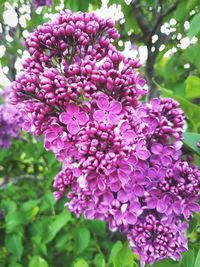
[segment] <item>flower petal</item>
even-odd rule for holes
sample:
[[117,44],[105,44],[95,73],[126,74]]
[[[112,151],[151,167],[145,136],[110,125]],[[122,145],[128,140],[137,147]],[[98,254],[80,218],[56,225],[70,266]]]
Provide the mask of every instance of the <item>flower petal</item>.
[[110,185],[109,185],[111,190],[114,192],[118,192],[120,190],[121,186],[120,182],[116,182],[114,183],[110,183]]
[[141,207],[140,203],[138,201],[134,201],[134,200],[130,202],[129,210],[132,212],[137,212]]
[[139,159],[143,160],[147,160],[145,159],[149,158],[150,154],[148,150],[144,149],[139,149],[141,150],[137,151],[137,155]]
[[123,138],[127,141],[129,142],[134,141],[135,134],[134,131],[130,130],[128,130],[123,133]]
[[108,117],[107,118],[108,122],[112,124],[117,124],[119,122],[120,118],[119,116],[115,114],[109,113]]
[[151,149],[152,153],[158,155],[162,152],[163,146],[162,145],[158,143],[154,143],[153,145],[152,143]]
[[158,212],[163,213],[166,211],[167,207],[166,203],[162,200],[158,200],[156,207],[156,208]]
[[73,116],[70,114],[66,112],[64,112],[60,114],[59,119],[60,121],[66,125],[70,123]]
[[79,106],[73,103],[69,103],[71,104],[67,104],[66,109],[66,110],[69,115],[70,113],[72,117],[73,116],[79,113],[80,108],[79,107]]
[[156,207],[158,200],[158,199],[154,197],[150,197],[147,201],[147,207],[151,209]]
[[84,125],[88,122],[89,118],[89,117],[85,112],[81,112],[77,114],[77,121],[79,125]]
[[192,212],[199,212],[200,210],[200,206],[196,203],[190,203],[189,202],[188,207]]
[[122,106],[120,102],[116,101],[111,101],[108,111],[109,109],[109,112],[115,114],[119,114],[121,112],[122,108]]
[[109,106],[109,101],[107,97],[102,96],[100,97],[99,98],[97,102],[97,105],[99,109],[104,110],[108,110]]
[[97,121],[105,121],[106,120],[106,116],[104,111],[100,110],[96,110],[94,113],[93,118]]
[[135,195],[139,197],[143,196],[144,192],[144,188],[140,185],[137,184],[133,186],[133,191]]
[[131,168],[130,165],[126,164],[122,164],[124,163],[120,164],[119,163],[119,168],[122,170],[124,170],[122,171],[128,174],[132,173],[131,172]]
[[126,219],[127,223],[133,225],[137,222],[137,218],[135,214],[130,212],[129,211],[126,215]]
[[128,174],[122,170],[120,168],[118,171],[118,176],[120,180],[123,184],[126,184],[128,181],[129,174]]
[[120,202],[125,203],[129,200],[129,194],[126,194],[128,193],[123,190],[120,190],[117,195],[117,198]]
[[75,135],[77,132],[78,134],[78,132],[80,128],[77,122],[78,121],[71,121],[67,126],[67,130],[71,133],[69,134]]
[[169,165],[172,161],[171,157],[166,155],[165,157],[165,155],[161,157],[161,161],[163,165],[164,166],[165,166]]
[[162,151],[164,155],[173,155],[175,151],[173,147],[171,146],[166,146],[162,149],[164,150]]

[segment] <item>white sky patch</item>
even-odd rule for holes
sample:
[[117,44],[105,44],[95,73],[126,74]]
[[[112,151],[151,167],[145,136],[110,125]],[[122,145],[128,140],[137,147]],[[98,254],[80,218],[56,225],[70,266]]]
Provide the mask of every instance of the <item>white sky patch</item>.
[[20,25],[24,28],[26,27],[26,20],[30,19],[30,16],[27,14],[20,16],[19,21]]
[[184,27],[186,31],[189,30],[190,26],[190,23],[187,21],[184,22]]
[[4,73],[2,67],[1,69],[1,64],[0,66],[0,85],[2,85],[2,87],[5,87],[10,85],[12,83],[10,81]]
[[115,21],[120,21],[118,20],[123,19],[124,16],[121,10],[121,5],[118,5],[114,4],[108,7],[109,0],[103,0],[102,3],[102,7],[94,12],[103,18],[112,18],[114,22]]
[[158,39],[158,35],[156,34],[152,36],[152,43],[155,43]]
[[173,54],[177,52],[177,48],[173,47],[173,48],[167,51],[164,55],[165,58],[167,58],[171,56]]
[[133,49],[133,47],[130,41],[126,41],[128,42],[125,42],[125,48],[123,52],[122,51],[123,55],[124,55],[131,58],[136,58],[138,55],[138,51],[137,49]]
[[146,62],[148,55],[147,47],[145,46],[140,46],[139,49],[139,58],[142,64],[144,64]]
[[8,3],[6,3],[5,6],[6,7],[4,12],[3,13],[3,17],[4,21],[8,26],[12,27],[16,27],[18,23],[18,18],[17,14],[12,6]]
[[1,45],[0,46],[0,57],[1,59],[4,55],[6,50],[5,46]]
[[175,26],[177,22],[173,17],[172,19],[170,19],[169,23],[170,25]]
[[180,47],[182,49],[187,49],[185,48],[189,47],[190,43],[190,38],[188,37],[184,37],[184,38],[180,40],[180,44],[177,46]]
[[165,45],[163,43],[159,48],[159,50],[160,52],[164,50],[165,49]]

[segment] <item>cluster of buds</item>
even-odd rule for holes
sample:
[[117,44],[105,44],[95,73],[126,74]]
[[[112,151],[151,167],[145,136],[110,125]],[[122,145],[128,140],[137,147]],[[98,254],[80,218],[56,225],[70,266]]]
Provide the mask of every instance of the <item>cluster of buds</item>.
[[80,13],[73,14],[68,10],[64,10],[51,22],[38,27],[27,40],[30,56],[24,63],[24,71],[13,84],[12,103],[21,103],[24,116],[24,129],[36,135],[44,134],[44,144],[46,149],[54,152],[57,159],[63,163],[62,171],[54,178],[54,194],[56,199],[67,198],[66,207],[78,216],[83,213],[87,219],[96,219],[105,220],[112,231],[120,231],[126,234],[134,251],[140,255],[142,265],[170,257],[176,260],[180,258],[180,253],[187,250],[187,240],[185,236],[186,222],[191,218],[192,213],[199,210],[197,203],[200,184],[200,173],[197,168],[183,161],[181,151],[184,127],[184,115],[177,102],[171,99],[154,99],[148,104],[141,103],[138,99],[147,93],[146,83],[138,71],[140,64],[138,59],[127,58],[113,46],[113,42],[120,37],[111,19],[104,20],[98,17],[93,13]]

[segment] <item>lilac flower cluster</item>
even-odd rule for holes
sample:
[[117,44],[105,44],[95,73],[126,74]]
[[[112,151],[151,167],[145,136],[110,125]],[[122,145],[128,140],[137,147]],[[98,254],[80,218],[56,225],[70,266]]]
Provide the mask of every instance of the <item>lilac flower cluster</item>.
[[14,138],[19,138],[20,134],[20,129],[22,126],[22,116],[19,110],[19,105],[14,106],[10,104],[9,103],[8,101],[11,90],[10,88],[6,88],[0,95],[4,100],[6,102],[0,105],[0,148],[8,148],[11,144],[11,140]]
[[144,96],[147,92],[146,82],[140,75],[138,71],[140,64],[138,60],[127,58],[112,45],[113,41],[120,37],[111,19],[104,20],[98,17],[93,13],[86,14],[79,12],[74,15],[67,10],[62,12],[54,20],[39,27],[30,36],[27,42],[29,48],[30,56],[24,63],[24,71],[13,84],[13,103],[22,103],[25,122],[24,129],[36,135],[44,134],[45,149],[54,151],[57,159],[63,163],[62,171],[54,179],[55,198],[59,199],[67,196],[69,200],[65,205],[78,216],[84,212],[86,219],[96,219],[105,220],[112,231],[118,230],[127,234],[131,246],[140,256],[142,265],[169,257],[176,260],[180,258],[180,253],[187,250],[187,240],[185,236],[187,225],[185,221],[190,219],[193,212],[200,210],[197,204],[200,182],[200,173],[197,168],[181,160],[181,151],[184,123],[184,115],[177,102],[171,99],[154,99],[148,104],[144,104],[139,101],[139,97]]
[[44,5],[51,6],[52,4],[52,0],[33,0],[33,4],[37,7],[46,6]]

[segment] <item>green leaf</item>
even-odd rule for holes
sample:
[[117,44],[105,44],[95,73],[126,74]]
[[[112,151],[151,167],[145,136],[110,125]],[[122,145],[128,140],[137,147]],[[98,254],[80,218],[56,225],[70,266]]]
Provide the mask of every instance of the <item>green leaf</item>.
[[157,262],[152,266],[155,267],[180,267],[182,262],[180,261],[181,262],[176,262],[172,260],[168,259],[170,260],[164,260]]
[[186,9],[187,3],[188,0],[181,0],[179,4],[175,11],[175,19],[179,22],[180,22],[184,21],[186,13]]
[[10,234],[6,235],[6,240],[5,238],[6,246],[9,252],[13,254],[15,257],[16,255],[17,260],[20,260],[24,249],[22,243],[22,235],[19,233],[15,234]]
[[90,239],[90,233],[88,229],[86,228],[78,228],[75,232],[75,248],[74,250],[76,254],[80,254],[82,252],[88,247]]
[[197,147],[197,143],[200,139],[200,134],[196,133],[189,132],[185,132],[184,135],[184,141],[185,145],[189,147],[191,150],[199,155],[200,155],[200,148]]
[[194,267],[199,267],[200,265],[200,250],[199,250],[196,258]]
[[8,232],[12,232],[17,230],[19,226],[23,225],[25,223],[24,216],[23,218],[24,213],[19,211],[14,211],[16,212],[9,213],[6,217],[6,228]]
[[73,12],[77,12],[79,7],[78,6],[78,2],[73,0],[69,0],[71,1],[64,1],[64,3],[65,7],[70,8]]
[[96,220],[92,220],[87,222],[87,226],[89,229],[90,230],[96,234],[97,236],[104,237],[106,236],[106,223],[104,221]]
[[130,248],[128,244],[128,242],[126,242],[114,258],[114,267],[133,267],[134,260],[134,256],[133,253]]
[[109,257],[109,263],[112,262],[113,262],[114,258],[121,249],[123,246],[121,241],[117,241],[113,246]]
[[198,2],[199,4],[199,0],[188,0],[187,6],[186,9],[188,11],[190,11]]
[[22,209],[25,211],[26,211],[30,210],[36,206],[37,206],[40,201],[41,200],[37,200],[31,199],[33,200],[30,200],[26,202],[22,205]]
[[182,258],[183,266],[186,267],[192,267],[194,266],[195,256],[194,250],[190,250],[187,252],[183,253],[183,260]]
[[30,261],[28,267],[48,267],[48,264],[45,259],[44,259],[39,256],[33,256]]
[[46,237],[45,242],[47,243],[54,239],[54,238],[59,231],[65,226],[68,221],[70,221],[71,217],[71,214],[65,210],[64,211],[64,212],[60,214],[55,217],[55,221],[50,225],[49,226],[49,235]]
[[199,121],[200,107],[190,102],[184,98],[176,95],[171,91],[162,87],[159,86],[162,93],[165,97],[169,97],[174,99],[178,101],[180,105],[180,106],[184,111],[189,120],[191,121],[193,126],[195,130],[197,130],[199,125],[200,125]]
[[20,264],[15,262],[15,263],[8,264],[10,265],[7,267],[24,267]]
[[133,30],[135,34],[137,34],[141,32],[141,30],[135,17],[136,16],[132,16],[132,9],[125,3],[124,3],[121,5],[122,11],[124,14],[125,21],[124,25],[126,32],[131,31],[129,30]]
[[94,263],[95,267],[105,267],[105,260],[102,254],[97,254],[94,259]]
[[200,64],[199,57],[196,55],[200,54],[200,44],[198,43],[194,45],[189,47],[183,51],[182,56],[181,54],[181,59],[182,59],[186,62],[184,63],[189,63],[197,68],[197,69],[200,73]]
[[188,76],[188,78],[186,80],[186,89],[185,94],[186,92],[186,98],[190,99],[199,98],[200,98],[200,78],[199,78],[195,76]]
[[0,152],[0,161],[1,163],[4,159],[4,157],[5,159],[8,153],[7,149],[2,149],[1,147]]
[[200,13],[197,13],[192,19],[190,23],[190,28],[187,34],[188,36],[188,37],[192,38],[194,36],[199,34],[200,30]]
[[79,10],[84,12],[88,11],[89,4],[89,0],[82,0],[84,1],[79,1]]
[[88,263],[83,259],[79,259],[74,265],[74,267],[89,267]]

